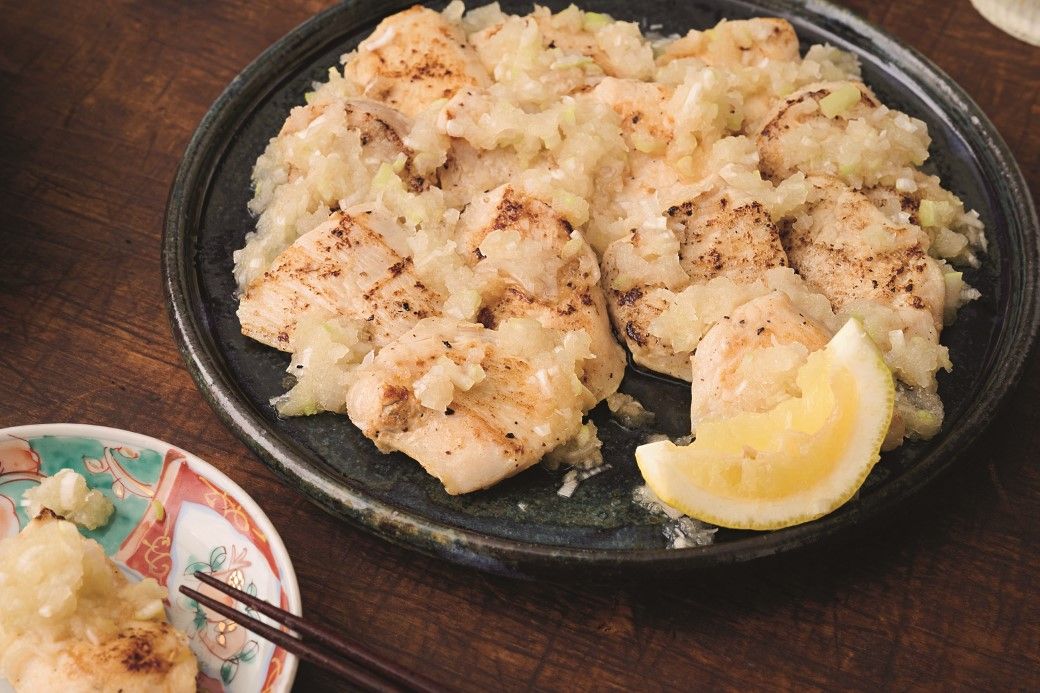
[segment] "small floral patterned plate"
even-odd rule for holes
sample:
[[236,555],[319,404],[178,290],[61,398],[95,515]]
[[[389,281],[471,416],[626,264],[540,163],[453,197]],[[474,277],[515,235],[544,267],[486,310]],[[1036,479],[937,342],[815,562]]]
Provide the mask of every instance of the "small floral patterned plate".
[[[30,519],[20,501],[24,491],[64,468],[74,469],[115,504],[115,514],[106,526],[83,534],[99,542],[111,558],[131,577],[152,577],[169,590],[167,612],[172,624],[187,634],[200,666],[198,690],[240,693],[289,691],[296,673],[296,657],[200,606],[177,591],[182,583],[230,603],[229,599],[201,583],[192,575],[199,570],[299,615],[301,603],[296,577],[283,543],[266,515],[238,485],[203,460],[157,439],[117,429],[75,424],[44,424],[0,429],[0,539],[16,534]],[[0,678],[0,692],[7,685]]]

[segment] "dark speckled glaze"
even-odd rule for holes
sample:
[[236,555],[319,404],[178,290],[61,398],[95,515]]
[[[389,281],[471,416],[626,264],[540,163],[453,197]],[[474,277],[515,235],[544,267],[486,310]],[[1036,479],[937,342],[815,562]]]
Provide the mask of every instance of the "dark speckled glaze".
[[[231,255],[254,224],[246,209],[252,163],[311,84],[389,14],[411,3],[384,1],[347,2],[310,19],[266,51],[228,86],[203,120],[190,143],[170,193],[163,244],[163,273],[174,332],[190,372],[219,415],[265,462],[322,508],[402,545],[477,568],[511,575],[540,576],[576,571],[595,575],[671,571],[753,559],[803,546],[882,515],[948,467],[984,427],[1021,371],[1040,322],[1037,292],[1038,268],[1037,215],[1019,169],[991,123],[960,89],[923,57],[844,10],[814,0],[656,0],[633,3],[588,0],[583,6],[647,24],[662,24],[665,33],[708,27],[721,19],[777,14],[792,21],[804,46],[825,41],[859,55],[866,81],[886,103],[927,121],[933,138],[929,168],[980,214],[987,226],[991,246],[982,268],[966,276],[984,295],[963,310],[957,322],[943,334],[956,368],[939,382],[948,413],[942,432],[930,442],[907,445],[883,456],[858,497],[830,516],[801,526],[765,533],[720,530],[712,547],[666,550],[659,520],[633,505],[630,494],[640,480],[632,454],[641,437],[618,426],[599,410],[593,412],[611,469],[581,484],[571,500],[556,495],[562,476],[537,467],[484,492],[453,498],[405,455],[381,455],[345,417],[330,415],[280,420],[267,401],[280,392],[287,356],[242,337],[236,317]],[[688,429],[688,388],[630,369],[621,388],[651,406],[665,432],[678,435]],[[529,11],[530,5],[503,1],[506,11]],[[547,2],[557,10],[567,3]]]

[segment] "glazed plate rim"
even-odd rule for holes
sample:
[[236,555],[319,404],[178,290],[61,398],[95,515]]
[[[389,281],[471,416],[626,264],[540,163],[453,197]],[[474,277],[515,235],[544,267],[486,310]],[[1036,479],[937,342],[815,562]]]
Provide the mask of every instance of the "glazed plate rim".
[[[214,162],[220,159],[229,137],[234,135],[242,121],[241,104],[252,94],[278,86],[264,83],[263,74],[284,53],[316,40],[329,18],[363,4],[355,1],[334,6],[309,19],[267,49],[231,82],[201,121],[186,150],[172,186],[165,216],[162,252],[163,285],[175,340],[192,377],[217,414],[266,464],[299,487],[309,499],[327,511],[395,543],[475,568],[509,575],[544,576],[567,572],[629,573],[647,569],[675,571],[750,560],[814,543],[883,513],[922,488],[964,454],[991,419],[1019,377],[1032,350],[1040,321],[1036,276],[1040,270],[1040,250],[1037,246],[1037,213],[1021,171],[995,127],[964,91],[925,57],[849,11],[820,0],[736,0],[764,14],[781,12],[828,32],[821,22],[835,23],[872,43],[874,56],[885,56],[898,81],[910,80],[933,111],[959,109],[970,116],[974,127],[969,134],[951,125],[969,143],[987,171],[992,166],[1003,174],[1000,202],[1009,213],[1007,239],[1020,238],[1024,253],[1011,259],[1022,278],[1017,321],[1005,325],[986,353],[1002,356],[988,373],[979,376],[978,396],[962,417],[970,425],[943,431],[926,460],[900,477],[901,484],[877,487],[869,496],[839,512],[806,524],[723,543],[689,549],[622,549],[569,547],[504,538],[443,523],[378,500],[322,464],[313,464],[301,447],[267,424],[245,397],[228,372],[202,316],[195,314],[190,296],[199,289],[194,280],[194,260],[187,251],[200,195],[194,191],[207,189]],[[387,10],[396,12],[411,3],[403,3]]]

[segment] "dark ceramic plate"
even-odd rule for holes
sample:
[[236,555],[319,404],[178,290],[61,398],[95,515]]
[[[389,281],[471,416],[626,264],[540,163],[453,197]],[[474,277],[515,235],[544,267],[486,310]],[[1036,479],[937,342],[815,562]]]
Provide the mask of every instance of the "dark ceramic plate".
[[[321,507],[393,541],[470,566],[507,574],[540,575],[576,570],[600,573],[673,570],[752,559],[805,545],[884,513],[936,477],[977,437],[1020,372],[1040,321],[1037,291],[1038,268],[1037,217],[1019,169],[991,123],[965,93],[923,57],[847,12],[820,1],[652,0],[635,3],[587,0],[583,5],[626,19],[661,25],[666,34],[711,26],[721,19],[777,14],[792,21],[804,45],[826,41],[860,56],[866,81],[886,103],[927,121],[933,139],[930,167],[985,220],[991,247],[981,270],[967,276],[984,297],[968,305],[945,335],[956,369],[940,381],[948,416],[942,431],[933,441],[908,445],[882,458],[856,500],[816,522],[769,533],[719,530],[713,546],[680,550],[666,550],[660,520],[635,506],[630,499],[640,480],[632,453],[640,438],[595,410],[610,470],[582,483],[570,500],[557,495],[561,477],[537,467],[486,492],[452,498],[414,462],[401,454],[382,455],[341,415],[280,419],[267,401],[281,392],[287,356],[242,337],[236,317],[231,255],[254,224],[245,207],[251,195],[249,177],[254,160],[310,86],[386,16],[410,3],[384,0],[370,3],[348,2],[311,19],[270,48],[233,81],[202,121],[188,148],[171,191],[165,223],[163,271],[174,331],[191,373],[220,416],[269,465]],[[650,404],[665,432],[675,435],[688,431],[688,389],[629,369],[621,389]],[[531,6],[506,1],[506,11],[529,11]]]

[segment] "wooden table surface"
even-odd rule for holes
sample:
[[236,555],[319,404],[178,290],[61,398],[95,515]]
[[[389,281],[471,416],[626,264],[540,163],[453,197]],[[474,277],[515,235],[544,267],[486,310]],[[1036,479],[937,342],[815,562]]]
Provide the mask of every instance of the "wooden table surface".
[[[212,3],[171,0],[25,3],[0,1],[0,426],[65,421],[101,424],[147,433],[191,450],[227,472],[267,511],[289,548],[302,588],[305,613],[319,616],[453,690],[530,689],[835,688],[1034,688],[1040,685],[1040,472],[1036,463],[1040,440],[1040,372],[1035,357],[996,422],[963,462],[883,525],[840,543],[779,559],[667,582],[602,586],[524,583],[477,573],[393,547],[327,516],[285,486],[223,426],[195,388],[173,345],[160,287],[159,246],[164,204],[179,158],[202,115],[228,82],[265,47],[326,4],[318,0],[255,0]],[[848,5],[923,52],[962,85],[991,117],[1017,156],[1034,192],[1040,190],[1040,51],[999,32],[976,14],[967,0],[854,0]],[[296,690],[335,690],[338,682],[313,667],[302,665]]]

